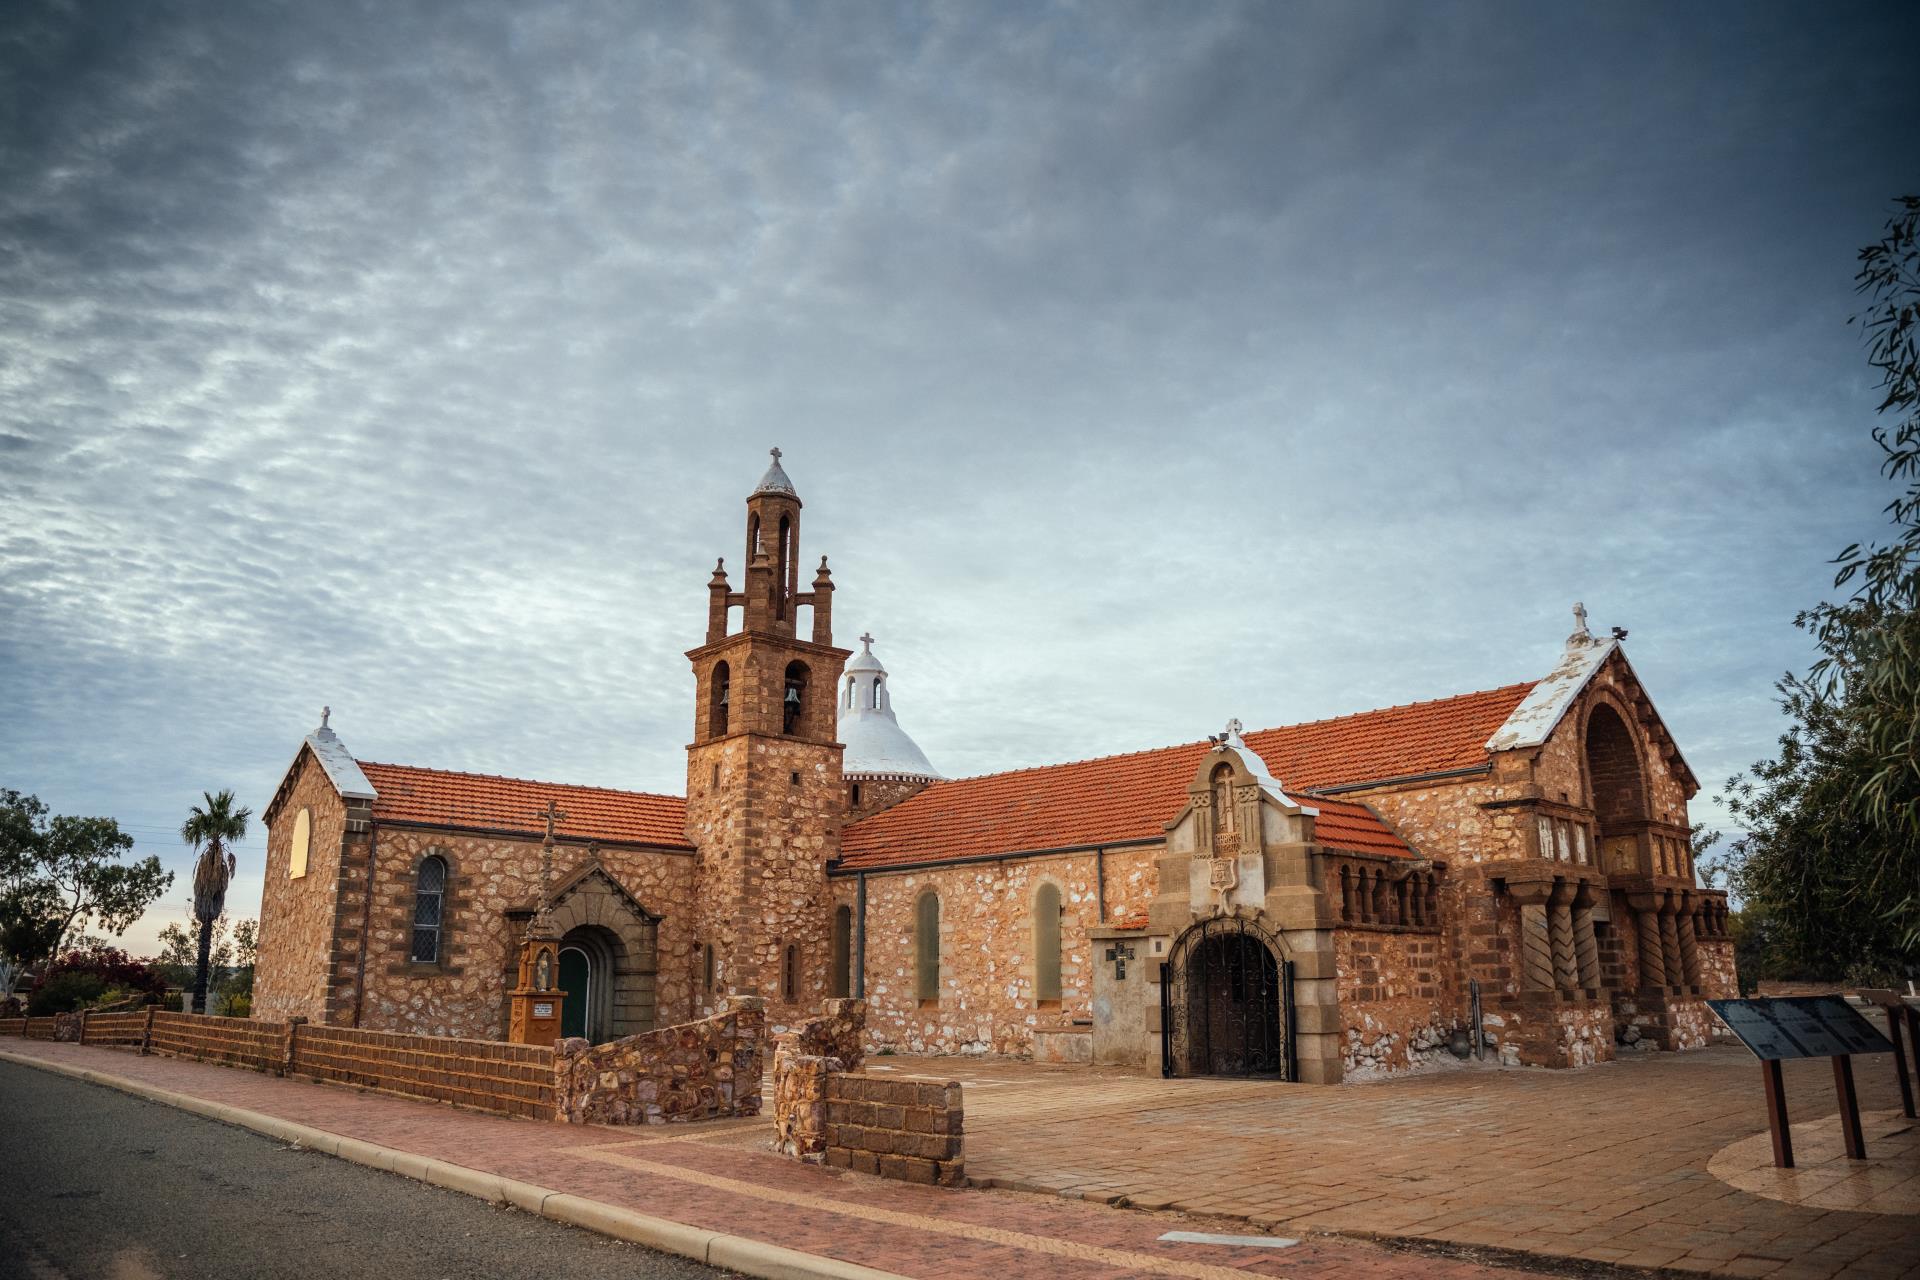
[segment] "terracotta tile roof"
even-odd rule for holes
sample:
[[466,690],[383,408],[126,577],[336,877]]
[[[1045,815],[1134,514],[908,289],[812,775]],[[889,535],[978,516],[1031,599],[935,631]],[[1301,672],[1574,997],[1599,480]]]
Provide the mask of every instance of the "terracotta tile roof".
[[[1130,754],[936,783],[901,804],[850,825],[842,835],[843,866],[854,869],[1158,837],[1184,801],[1185,788],[1209,747],[1197,742]],[[1286,786],[1301,791],[1481,765],[1487,761],[1486,742],[1533,686],[1528,682],[1442,700],[1412,704],[1247,734],[1244,739]],[[1332,847],[1408,856],[1412,851],[1362,804],[1315,795],[1309,802],[1322,812],[1316,828],[1322,842]]]
[[377,793],[372,812],[376,821],[398,821],[543,834],[544,826],[536,816],[550,798],[567,816],[556,825],[556,836],[575,841],[595,839],[690,849],[685,832],[686,804],[684,798],[362,761],[358,762]]

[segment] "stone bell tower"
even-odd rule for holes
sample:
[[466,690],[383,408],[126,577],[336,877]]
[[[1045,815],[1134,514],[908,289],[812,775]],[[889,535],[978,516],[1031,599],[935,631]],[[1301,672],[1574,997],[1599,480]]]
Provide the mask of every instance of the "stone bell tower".
[[[745,590],[732,591],[722,560],[710,578],[707,641],[687,654],[697,680],[694,739],[688,749],[687,834],[696,847],[694,1005],[703,1012],[717,1010],[727,995],[764,996],[775,1026],[815,1009],[828,992],[830,903],[825,867],[837,853],[845,809],[841,745],[836,739],[836,692],[849,651],[832,647],[831,631],[832,581],[823,556],[808,591],[800,591],[800,519],[802,504],[774,449],[770,467],[747,499]],[[798,614],[810,611],[809,638],[799,637]],[[735,608],[741,610],[739,630],[730,630]]]

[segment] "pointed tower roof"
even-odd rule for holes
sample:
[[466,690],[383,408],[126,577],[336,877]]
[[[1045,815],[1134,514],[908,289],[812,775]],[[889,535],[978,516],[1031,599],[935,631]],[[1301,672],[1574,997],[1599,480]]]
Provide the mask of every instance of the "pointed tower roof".
[[777,446],[769,451],[772,461],[749,498],[772,494],[793,497],[797,502],[798,494],[779,462],[783,452]]
[[848,778],[883,777],[937,780],[941,779],[917,744],[899,727],[886,685],[886,671],[872,651],[873,636],[861,635],[862,651],[847,664],[838,702],[838,736],[844,745],[843,774]]

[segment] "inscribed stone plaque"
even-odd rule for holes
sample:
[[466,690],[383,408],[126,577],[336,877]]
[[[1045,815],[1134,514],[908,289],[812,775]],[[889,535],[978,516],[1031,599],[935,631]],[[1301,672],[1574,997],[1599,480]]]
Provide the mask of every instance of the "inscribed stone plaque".
[[1706,1001],[1715,1014],[1761,1060],[1820,1057],[1862,1053],[1891,1052],[1891,1044],[1839,996]]
[[533,1006],[533,1016],[537,1018],[549,1018],[553,1016],[554,1006],[551,1002],[535,1002]]

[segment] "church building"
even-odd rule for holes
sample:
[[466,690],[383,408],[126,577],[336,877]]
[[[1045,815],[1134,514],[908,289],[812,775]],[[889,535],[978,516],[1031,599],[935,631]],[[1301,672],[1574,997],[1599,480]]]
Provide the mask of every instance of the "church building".
[[1327,1084],[1481,1053],[1507,1063],[1574,1068],[1633,1050],[1698,1048],[1714,1033],[1704,999],[1736,994],[1725,894],[1696,884],[1686,805],[1699,786],[1627,659],[1623,632],[1594,636],[1580,607],[1558,663],[1538,681],[1256,732],[1239,725],[1161,749],[947,780],[900,725],[871,635],[856,653],[833,642],[834,584],[825,556],[804,583],[800,499],[777,452],[747,501],[743,579],[737,591],[722,560],[709,579],[705,639],[686,654],[696,683],[684,795],[657,795],[357,760],[322,713],[265,810],[269,836],[254,1003],[257,1017],[503,1040],[530,923],[557,942],[558,1032],[603,1041],[708,1015],[729,995],[763,996],[774,1028],[808,1017],[829,996],[865,997],[870,1042],[904,1052],[1017,1054],[1179,1075],[1249,1075]]

